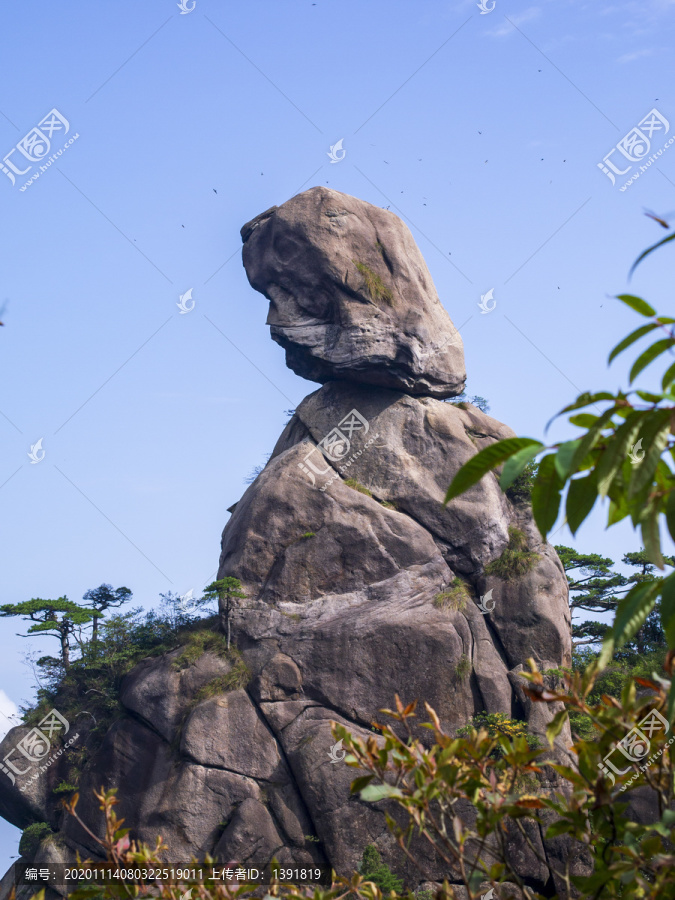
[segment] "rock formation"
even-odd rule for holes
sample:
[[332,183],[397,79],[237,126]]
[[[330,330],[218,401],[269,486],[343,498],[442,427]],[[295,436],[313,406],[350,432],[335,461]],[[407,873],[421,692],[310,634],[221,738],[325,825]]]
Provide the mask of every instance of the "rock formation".
[[[348,793],[355,771],[341,764],[330,730],[334,720],[364,737],[397,692],[404,702],[423,698],[436,709],[446,729],[457,729],[478,711],[501,712],[527,721],[535,732],[542,732],[550,713],[544,704],[529,704],[518,678],[529,656],[543,669],[571,663],[566,578],[553,547],[541,541],[526,501],[504,495],[492,473],[446,508],[442,500],[455,473],[477,450],[514,432],[473,406],[442,401],[461,392],[465,379],[461,339],[437,297],[429,272],[407,228],[394,214],[319,186],[261,214],[242,229],[244,263],[251,284],[270,300],[269,324],[293,371],[323,385],[300,404],[277,442],[268,464],[239,500],[223,533],[218,577],[236,576],[247,598],[234,612],[220,611],[251,676],[246,683],[199,702],[199,690],[219,676],[225,685],[234,664],[209,652],[181,671],[173,664],[181,651],[142,662],[127,677],[120,700],[128,713],[111,727],[80,779],[80,812],[95,832],[101,828],[93,787],[117,786],[120,808],[135,836],[150,841],[161,832],[175,860],[209,852],[223,860],[327,862],[344,874],[354,869],[366,844],[375,843],[386,861],[411,884],[442,879],[445,869],[423,846],[424,879],[406,864],[386,828],[382,805],[366,805]],[[47,799],[60,776],[56,766],[27,794],[0,782],[0,814],[21,827],[37,819],[51,822],[59,837],[39,849],[36,861],[96,851],[91,839]],[[524,878],[541,891],[551,875],[522,842],[513,849]],[[556,844],[532,834],[544,857],[562,852]],[[14,728],[0,748],[0,759],[21,734]],[[478,602],[487,595],[495,605],[487,615]],[[520,570],[509,566],[514,551],[523,562]]]

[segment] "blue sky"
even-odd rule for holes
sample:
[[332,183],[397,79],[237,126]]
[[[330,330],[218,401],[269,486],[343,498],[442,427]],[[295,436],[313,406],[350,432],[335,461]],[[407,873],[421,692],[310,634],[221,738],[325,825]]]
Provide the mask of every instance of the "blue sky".
[[[655,107],[670,127],[652,134],[652,153],[675,133],[673,0],[603,4],[562,0],[532,4],[499,0],[483,15],[475,2],[324,0],[251,0],[243,5],[200,0],[184,15],[173,0],[47,4],[26,0],[4,9],[0,59],[0,159],[55,108],[70,126],[53,134],[50,155],[79,136],[26,191],[19,190],[40,164],[12,183],[0,172],[3,319],[0,412],[0,541],[4,550],[2,602],[63,595],[75,600],[100,582],[129,586],[141,606],[154,606],[160,592],[198,590],[216,574],[220,533],[249,473],[271,450],[291,408],[316,387],[285,369],[283,351],[269,339],[266,300],[249,287],[241,263],[239,229],[245,221],[301,190],[320,183],[392,209],[408,223],[427,261],[442,301],[464,338],[469,392],[489,398],[492,414],[519,433],[540,438],[547,419],[583,389],[626,386],[626,364],[606,368],[607,351],[639,322],[611,296],[626,289],[629,266],[640,251],[666,233],[642,213],[675,211],[675,145],[622,193],[597,165]],[[52,639],[24,640],[16,620],[1,620],[0,711],[32,696],[32,678],[20,659],[28,645],[44,654]],[[617,557],[640,546],[625,523],[606,532],[598,510],[573,541],[564,528],[552,540]],[[641,266],[629,287],[667,314],[668,250]],[[0,821],[0,866],[16,854],[19,831]],[[195,307],[182,316],[176,302],[191,287]],[[491,288],[497,307],[482,315],[477,303]],[[346,156],[332,164],[327,151],[341,138]],[[27,453],[40,438],[45,458],[33,464]],[[30,163],[17,152],[9,157],[22,170]],[[571,434],[563,425],[555,425],[551,440]]]

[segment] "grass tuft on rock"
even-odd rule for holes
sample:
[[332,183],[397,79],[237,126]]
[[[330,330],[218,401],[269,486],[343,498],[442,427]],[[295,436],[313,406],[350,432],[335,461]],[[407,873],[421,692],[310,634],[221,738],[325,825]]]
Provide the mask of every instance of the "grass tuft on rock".
[[455,611],[463,611],[466,607],[471,597],[469,590],[465,582],[456,577],[448,589],[436,595],[433,601],[433,604],[437,609]]
[[516,526],[511,525],[508,529],[509,537],[509,543],[499,558],[491,562],[486,566],[484,571],[486,575],[493,575],[505,581],[513,580],[530,572],[541,558],[539,554],[527,548],[526,536],[522,530]]
[[465,680],[470,674],[472,670],[472,664],[467,654],[463,653],[456,665],[454,669],[454,674],[457,679],[461,681]]
[[228,657],[227,642],[226,637],[218,632],[206,629],[200,629],[188,634],[180,655],[172,663],[172,669],[180,671],[196,663],[204,653],[210,652],[226,659],[231,658],[232,649]]
[[345,485],[367,496],[372,498],[372,492],[354,478],[350,478],[345,480]]
[[384,283],[379,275],[363,263],[353,260],[352,261],[364,279],[371,300],[384,300],[389,303],[393,303],[393,295],[390,289]]

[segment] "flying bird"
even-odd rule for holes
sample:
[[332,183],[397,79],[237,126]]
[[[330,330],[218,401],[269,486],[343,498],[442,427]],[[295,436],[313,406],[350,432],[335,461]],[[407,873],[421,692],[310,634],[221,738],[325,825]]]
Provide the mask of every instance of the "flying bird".
[[217,190],[216,189],[212,189],[214,193],[218,194],[217,193]]

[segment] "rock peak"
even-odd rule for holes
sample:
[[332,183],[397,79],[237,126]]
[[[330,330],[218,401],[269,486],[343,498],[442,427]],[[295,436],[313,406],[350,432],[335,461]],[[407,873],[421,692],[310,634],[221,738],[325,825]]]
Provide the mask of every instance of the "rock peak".
[[259,215],[241,228],[244,265],[250,284],[270,301],[268,320],[272,338],[286,350],[286,363],[297,375],[321,383],[340,380],[392,388],[415,396],[450,397],[462,393],[465,380],[463,345],[459,334],[440,301],[424,259],[407,226],[395,214],[354,197],[323,187],[314,187]]

